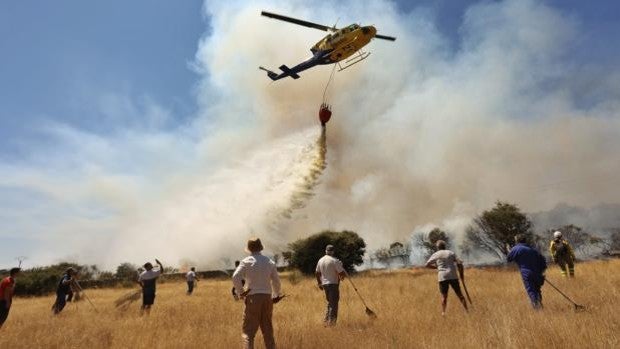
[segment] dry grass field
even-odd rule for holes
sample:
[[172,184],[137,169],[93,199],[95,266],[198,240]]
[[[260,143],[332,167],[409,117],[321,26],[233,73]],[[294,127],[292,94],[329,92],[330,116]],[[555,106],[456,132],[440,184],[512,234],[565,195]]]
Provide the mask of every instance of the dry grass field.
[[[578,302],[587,306],[587,311],[576,313],[568,302],[546,284],[543,289],[545,309],[537,313],[530,308],[518,272],[512,269],[498,270],[467,269],[468,287],[474,304],[469,314],[465,313],[451,293],[446,317],[440,316],[440,300],[434,271],[421,269],[386,272],[373,272],[354,277],[357,287],[379,317],[373,321],[368,319],[361,303],[348,282],[342,285],[339,324],[333,328],[324,328],[321,323],[325,305],[323,294],[316,288],[314,279],[283,276],[283,291],[290,296],[274,307],[274,320],[276,339],[279,348],[615,348],[620,347],[620,260],[580,263],[576,267],[577,278],[563,281],[554,265],[547,273],[548,278]],[[124,289],[88,290],[88,294],[99,310],[96,314],[86,301],[68,305],[60,316],[52,317],[49,310],[54,299],[47,297],[15,300],[11,315],[0,332],[0,348],[236,348],[241,346],[240,326],[243,305],[230,297],[231,282],[227,280],[202,280],[192,296],[186,296],[184,283],[167,283],[159,285],[156,303],[150,316],[140,317],[138,300],[125,311],[115,309],[113,301],[128,291]],[[260,333],[257,338],[258,348],[263,347]]]

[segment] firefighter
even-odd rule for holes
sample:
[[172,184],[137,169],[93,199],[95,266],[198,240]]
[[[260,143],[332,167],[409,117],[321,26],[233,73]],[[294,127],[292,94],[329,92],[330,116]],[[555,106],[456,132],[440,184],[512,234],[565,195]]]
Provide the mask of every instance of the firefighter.
[[553,262],[558,264],[561,269],[561,273],[565,278],[567,276],[567,272],[566,267],[568,267],[568,273],[570,277],[574,277],[574,264],[575,256],[573,250],[568,241],[562,238],[562,233],[559,231],[555,231],[553,235],[554,237],[550,244],[550,252]]

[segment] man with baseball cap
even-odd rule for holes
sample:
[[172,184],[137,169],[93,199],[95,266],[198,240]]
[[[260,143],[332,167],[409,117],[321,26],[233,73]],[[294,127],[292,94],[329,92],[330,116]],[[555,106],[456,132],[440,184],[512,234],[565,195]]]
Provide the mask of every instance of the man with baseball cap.
[[[261,240],[257,238],[250,238],[247,243],[247,251],[250,255],[241,261],[233,274],[232,280],[234,288],[241,298],[245,298],[245,306],[243,318],[242,333],[244,348],[249,349],[254,348],[254,339],[259,326],[263,335],[264,342],[267,349],[275,349],[275,344],[272,321],[273,304],[280,300],[280,290],[281,286],[275,263],[261,253],[263,246]],[[245,279],[245,286],[241,283]]]
[[326,326],[334,326],[336,323],[338,314],[339,292],[339,282],[346,276],[346,272],[340,260],[334,257],[335,249],[333,245],[327,245],[325,249],[325,256],[319,259],[316,268],[315,274],[319,289],[323,290],[325,292],[327,303],[327,308],[324,320]]
[[566,268],[568,267],[568,272],[570,277],[574,277],[574,264],[575,256],[572,248],[567,240],[563,239],[562,231],[555,231],[553,235],[554,239],[550,242],[550,253],[553,261],[559,266],[561,270],[562,276],[567,277],[567,272]]

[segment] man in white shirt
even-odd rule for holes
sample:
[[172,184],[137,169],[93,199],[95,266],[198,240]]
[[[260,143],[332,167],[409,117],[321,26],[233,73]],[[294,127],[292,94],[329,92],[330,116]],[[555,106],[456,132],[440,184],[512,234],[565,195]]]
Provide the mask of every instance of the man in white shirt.
[[454,252],[446,249],[446,242],[442,240],[437,240],[436,245],[438,251],[431,255],[426,264],[426,268],[438,269],[438,275],[439,287],[442,297],[442,315],[445,315],[449,287],[451,287],[459,298],[465,309],[467,312],[467,304],[461,292],[457,271],[457,265],[462,265],[462,261],[457,258]]
[[143,300],[142,311],[148,313],[149,315],[151,307],[154,303],[155,296],[156,290],[156,281],[158,277],[163,273],[164,268],[160,261],[156,259],[159,269],[153,269],[153,265],[149,262],[144,264],[145,271],[141,273],[138,279],[138,282],[142,288]]
[[195,284],[198,280],[198,279],[195,272],[195,267],[191,267],[190,271],[186,274],[186,279],[188,287],[187,294],[190,295],[192,294]]
[[326,326],[332,326],[336,324],[338,312],[339,294],[339,282],[347,275],[341,261],[334,257],[333,257],[335,250],[333,245],[327,245],[325,251],[326,255],[319,259],[316,269],[315,274],[318,284],[319,289],[324,290],[327,301],[327,308],[324,320]]
[[[281,299],[280,294],[280,290],[281,286],[275,263],[267,257],[262,255],[263,246],[261,240],[257,238],[248,239],[247,246],[247,250],[251,255],[242,260],[233,274],[232,280],[234,288],[241,298],[245,298],[245,305],[242,330],[244,348],[251,349],[254,347],[254,339],[259,326],[263,335],[266,349],[275,349],[275,343],[272,322],[272,318],[273,304]],[[245,286],[241,283],[245,279]],[[239,290],[245,290],[240,293]]]

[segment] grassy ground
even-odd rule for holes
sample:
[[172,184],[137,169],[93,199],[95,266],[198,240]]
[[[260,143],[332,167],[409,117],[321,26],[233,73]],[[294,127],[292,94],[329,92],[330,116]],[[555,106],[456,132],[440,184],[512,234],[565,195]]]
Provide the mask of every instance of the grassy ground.
[[[547,273],[548,278],[575,300],[587,306],[587,311],[575,313],[569,303],[546,284],[543,289],[545,311],[535,312],[530,308],[518,272],[512,269],[498,270],[467,270],[468,287],[474,304],[469,314],[465,314],[455,297],[451,294],[446,318],[440,315],[440,302],[435,273],[430,270],[412,270],[388,272],[375,272],[355,277],[353,281],[379,318],[371,322],[364,312],[364,308],[348,282],[342,285],[339,322],[336,328],[322,328],[322,318],[325,306],[323,293],[317,290],[314,279],[283,276],[283,291],[290,296],[274,307],[275,338],[279,348],[434,348],[620,348],[620,278],[619,274],[620,260],[577,264],[576,268],[577,278],[564,281],[554,265]],[[54,317],[49,313],[53,297],[16,299],[8,320],[0,331],[0,348],[235,348],[241,345],[240,327],[243,304],[230,297],[230,281],[201,281],[193,296],[186,296],[184,283],[167,283],[159,286],[155,306],[150,316],[140,317],[139,300],[123,311],[114,308],[113,301],[129,290],[87,290],[88,294],[99,310],[96,314],[86,301],[68,305],[60,316]],[[258,347],[262,348],[262,335],[257,338]]]

